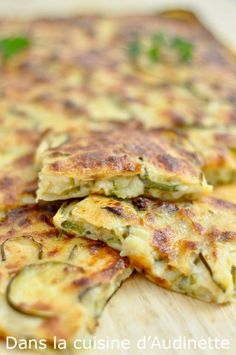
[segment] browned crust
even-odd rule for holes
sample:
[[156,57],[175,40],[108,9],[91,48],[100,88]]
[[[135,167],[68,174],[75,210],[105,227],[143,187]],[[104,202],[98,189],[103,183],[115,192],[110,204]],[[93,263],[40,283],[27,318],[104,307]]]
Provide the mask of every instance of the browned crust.
[[[132,200],[131,204],[135,209],[132,214],[130,211],[130,204],[125,202],[114,199],[109,199],[103,200],[103,206],[107,200],[106,207],[102,207],[108,214],[115,203],[120,215],[114,214],[121,219],[121,224],[124,220],[126,226],[139,225],[146,228],[152,233],[151,245],[158,250],[160,254],[164,259],[173,260],[177,257],[177,253],[183,254],[186,250],[195,251],[202,245],[206,246],[208,243],[208,248],[214,253],[217,243],[227,243],[236,242],[236,228],[232,225],[232,221],[236,218],[236,204],[210,197],[203,198],[197,201],[191,202],[181,202],[177,203],[150,199],[141,196]],[[185,225],[188,230],[192,231],[192,235],[176,235],[175,227],[168,225],[166,221],[170,223],[177,224],[176,228],[179,228],[179,224]],[[223,212],[225,219],[229,221],[230,225],[225,224],[221,226],[219,221]],[[163,220],[163,227],[157,228],[156,222],[160,223]],[[142,260],[138,264],[141,269]],[[89,208],[93,209],[93,202]],[[201,220],[201,213],[204,218]],[[134,260],[135,263],[139,261]]]
[[187,141],[176,132],[168,130],[146,130],[132,122],[118,125],[115,129],[103,132],[97,131],[91,131],[86,134],[80,135],[71,135],[68,141],[63,145],[48,150],[43,157],[44,165],[43,172],[47,174],[74,176],[83,179],[95,179],[101,177],[108,177],[121,175],[125,176],[140,175],[143,161],[153,165],[155,168],[159,168],[164,171],[178,175],[187,175],[187,179],[191,177],[199,178],[200,160]]
[[[2,143],[3,150],[2,155],[4,161],[5,155],[6,153],[9,160],[5,165],[1,166],[0,173],[0,209],[5,210],[5,211],[22,205],[27,196],[31,201],[33,203],[37,186],[37,170],[34,163],[36,149],[39,143],[45,134],[36,130],[19,129],[14,127],[11,129],[2,130],[1,135],[3,136],[1,144]],[[17,154],[18,150],[20,150],[20,154]]]
[[[147,108],[152,107],[156,113],[152,125],[157,126],[213,125],[221,123],[234,126],[236,122],[235,101],[236,103],[235,56],[219,43],[190,12],[175,11],[153,16],[128,16],[109,18],[98,16],[76,16],[72,18],[42,19],[31,21],[24,21],[1,19],[0,26],[2,36],[25,33],[32,39],[33,45],[21,55],[15,57],[5,66],[1,66],[1,75],[0,90],[1,94],[0,115],[0,127],[25,130],[24,137],[36,150],[32,139],[34,130],[42,131],[45,127],[55,129],[60,124],[67,129],[76,127],[81,118],[94,118],[100,109],[96,110],[97,100],[107,98],[118,111],[125,114],[128,119],[136,119],[146,123],[148,116]],[[124,53],[126,46],[137,36],[149,37],[159,31],[175,36],[182,36],[190,40],[196,46],[196,55],[191,63],[186,65],[178,65],[178,71],[173,65],[157,63],[158,75],[147,72],[135,67]],[[36,179],[25,182],[23,177],[29,174],[31,163],[28,159],[32,151],[22,157],[24,164],[28,161],[28,169],[22,168],[22,173],[18,174],[19,164],[15,163],[0,174],[1,186],[5,188],[0,193],[0,208],[7,209],[19,206],[26,195],[34,198]],[[116,156],[109,164],[109,169],[102,165],[103,173],[108,174],[111,168],[117,171],[121,168],[131,175],[139,171],[140,167],[139,163],[124,156]],[[160,154],[158,163],[170,171],[177,171],[184,168],[170,156]],[[220,112],[206,122],[209,113],[208,102],[220,102]],[[164,99],[164,107],[156,108],[156,102],[150,102],[149,97],[152,93]],[[86,171],[93,151],[89,151],[80,162]],[[225,157],[220,151],[214,163],[220,167]],[[132,109],[136,103],[145,111],[140,114]],[[97,158],[105,161],[109,156],[106,151]],[[104,25],[108,28],[106,37],[102,36]],[[62,168],[55,163],[53,168],[56,172]],[[105,119],[114,120],[112,114]],[[200,87],[205,87],[203,95]],[[226,106],[221,113],[221,105]],[[21,142],[17,139],[16,147]],[[219,81],[220,76],[225,80]],[[73,163],[69,168],[74,169]],[[119,115],[115,119],[120,119]]]
[[164,257],[168,257],[168,255],[172,253],[174,250],[173,246],[171,241],[174,240],[173,235],[174,231],[170,228],[172,227],[164,227],[166,228],[155,230],[154,230],[152,242],[152,245],[158,249]]
[[214,169],[216,170],[225,169],[227,174],[228,170],[228,179],[235,179],[230,175],[235,174],[236,168],[235,152],[236,150],[236,131],[234,126],[229,129],[225,128],[218,128],[204,129],[200,128],[190,129],[183,130],[182,133],[186,138],[190,140],[196,149],[202,157],[203,161],[203,169],[208,172]]
[[[169,109],[164,113],[160,111],[159,115],[163,114],[162,124],[168,123],[172,125],[179,126],[191,123],[204,125],[205,113],[205,104],[200,95],[194,95],[186,111],[179,110],[178,106],[172,105],[175,101],[176,92],[171,85],[180,85],[183,89],[188,86],[187,94],[200,83],[206,85],[210,92],[211,99],[221,100],[231,103],[236,100],[235,73],[235,57],[229,50],[222,46],[194,15],[188,12],[175,11],[153,16],[128,16],[108,18],[100,16],[79,16],[71,18],[41,19],[26,22],[13,20],[1,20],[0,27],[3,33],[27,33],[34,43],[32,47],[1,71],[1,88],[2,96],[15,107],[19,117],[27,115],[22,109],[18,110],[19,103],[30,103],[55,113],[55,119],[61,112],[70,120],[79,116],[90,116],[87,100],[91,102],[103,92],[105,97],[116,98],[127,113],[130,102],[137,102],[148,106],[146,91],[154,90],[156,84],[158,92],[169,97]],[[194,60],[190,65],[180,66],[178,71],[168,66],[159,68],[165,70],[165,76],[156,75],[156,83],[145,79],[142,70],[134,70],[133,66],[124,61],[124,49],[131,40],[138,36],[148,36],[159,31],[167,33],[173,36],[183,36],[195,44],[197,48]],[[223,115],[222,121],[228,124],[235,124],[235,106],[231,105],[231,111]],[[96,76],[99,72],[112,78],[112,82],[96,81]],[[108,26],[108,37],[104,39],[100,32],[104,24]],[[134,95],[130,89],[133,85],[142,88],[139,95]],[[79,74],[78,81],[68,83],[65,78]],[[39,35],[45,46],[38,45]],[[4,109],[0,121],[5,122]],[[218,77],[224,77],[224,81],[219,82]]]
[[[121,258],[118,252],[108,247],[103,243],[99,241],[80,239],[68,234],[59,232],[52,224],[52,218],[55,213],[56,207],[52,205],[46,206],[32,205],[34,206],[23,207],[10,211],[4,219],[0,223],[0,244],[3,245],[4,241],[20,237],[29,238],[39,244],[42,249],[40,262],[47,261],[62,261],[60,254],[63,253],[64,248],[68,248],[68,258],[64,262],[71,266],[64,272],[69,272],[72,264],[78,271],[78,276],[69,286],[68,291],[80,293],[85,292],[87,288],[106,285],[112,282],[130,266],[127,258]],[[48,339],[49,343],[53,340],[53,335],[70,341],[84,325],[85,320],[82,312],[75,309],[76,315],[71,314],[72,309],[62,309],[61,313],[43,320],[43,318],[38,327],[32,330],[32,336],[41,337]],[[23,258],[18,259],[16,254],[14,265],[6,260],[4,266],[5,268],[4,273],[8,275],[8,282],[19,272],[27,265],[27,261]],[[50,310],[50,305],[38,303],[34,305],[39,310]],[[6,331],[2,331],[0,335],[4,338],[8,332],[6,328]],[[80,258],[81,254],[85,255]],[[78,242],[79,247],[76,247]],[[91,325],[85,324],[89,327]]]
[[206,201],[210,204],[211,204],[220,210],[221,209],[231,210],[234,213],[236,213],[236,204],[222,199],[220,199],[208,197],[209,198],[205,198]]

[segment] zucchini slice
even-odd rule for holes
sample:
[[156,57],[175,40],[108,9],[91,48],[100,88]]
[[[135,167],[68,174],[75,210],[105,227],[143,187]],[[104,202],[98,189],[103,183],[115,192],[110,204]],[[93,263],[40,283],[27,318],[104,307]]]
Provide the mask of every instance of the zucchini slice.
[[7,291],[7,299],[10,306],[21,313],[46,318],[57,315],[64,310],[70,307],[74,308],[79,305],[78,298],[78,288],[76,285],[76,281],[80,276],[81,272],[81,268],[72,264],[53,261],[55,262],[49,262],[27,265],[13,278],[9,284]]
[[11,258],[13,258],[15,263],[18,260],[24,260],[24,258],[27,262],[29,259],[32,263],[32,260],[42,259],[42,245],[34,240],[32,237],[28,236],[24,236],[20,237],[16,237],[7,239],[1,244],[1,260],[4,261],[10,261]]
[[147,188],[154,189],[156,188],[162,191],[178,191],[179,184],[172,184],[157,182],[151,181],[146,179],[145,181],[146,185]]
[[0,292],[4,292],[8,284],[10,279],[23,267],[28,264],[34,263],[40,261],[42,257],[43,253],[43,248],[41,244],[37,242],[31,237],[21,236],[23,237],[14,237],[7,239],[1,244],[0,249],[0,255],[1,275]]

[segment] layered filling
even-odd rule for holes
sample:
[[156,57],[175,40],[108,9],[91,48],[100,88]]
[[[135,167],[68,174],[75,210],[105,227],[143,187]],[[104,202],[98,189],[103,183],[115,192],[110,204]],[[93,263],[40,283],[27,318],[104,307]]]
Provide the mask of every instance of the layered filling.
[[82,220],[78,219],[77,223],[68,220],[61,223],[60,228],[68,232],[73,233],[79,236],[82,235],[88,238],[101,240],[111,247],[121,251],[121,256],[127,256],[137,271],[144,273],[146,277],[159,285],[177,292],[183,293],[207,302],[212,302],[223,303],[227,302],[235,295],[236,279],[236,269],[232,270],[232,284],[227,288],[217,282],[206,264],[204,257],[201,253],[197,254],[193,253],[191,260],[191,271],[188,275],[184,273],[176,267],[172,267],[164,257],[150,246],[150,239],[149,234],[145,229],[132,227],[124,229],[122,234],[121,230],[115,231],[102,228],[98,228]]
[[196,128],[191,128],[183,131],[187,136],[189,140],[194,146],[199,155],[202,157],[203,163],[203,170],[205,174],[207,182],[215,186],[216,185],[223,184],[232,182],[236,180],[236,132],[234,128],[232,128],[229,130],[221,128],[204,129]]
[[236,163],[234,168],[230,167],[216,168],[218,167],[212,168],[208,168],[204,169],[207,181],[213,185],[214,186],[231,183],[235,181],[236,181]]
[[207,194],[211,192],[212,188],[206,181],[203,175],[198,179],[194,178],[193,181],[181,181],[181,179],[177,177],[167,177],[163,175],[152,177],[146,171],[141,174],[136,176],[120,176],[109,178],[99,178],[95,180],[81,180],[76,178],[57,175],[49,175],[44,173],[40,173],[40,179],[38,193],[37,192],[38,199],[49,201],[69,199],[70,198],[83,197],[94,193],[109,196],[115,196],[119,198],[130,198],[145,194],[145,195],[157,198],[171,200],[176,200],[181,198],[194,199],[201,195]]
[[[133,223],[129,223],[123,222],[123,216],[113,218],[112,227],[108,220],[103,223],[100,220],[96,210],[96,205],[91,205],[91,218],[84,216],[81,208],[81,216],[76,209],[78,202],[75,201],[68,205],[63,205],[54,218],[54,223],[56,227],[78,236],[83,236],[88,238],[101,240],[111,247],[120,251],[122,256],[127,256],[136,270],[145,274],[145,276],[160,286],[209,302],[225,303],[231,300],[235,296],[236,280],[236,270],[234,249],[232,244],[232,250],[222,246],[223,253],[219,255],[219,260],[211,261],[211,252],[207,246],[203,245],[194,250],[189,249],[183,250],[180,243],[178,247],[170,247],[175,255],[176,252],[177,258],[172,259],[165,255],[162,249],[165,245],[165,239],[159,249],[153,245],[153,229]],[[198,237],[189,231],[185,231],[186,234],[191,236],[190,244],[196,242]],[[108,228],[104,227],[105,222],[108,224]]]

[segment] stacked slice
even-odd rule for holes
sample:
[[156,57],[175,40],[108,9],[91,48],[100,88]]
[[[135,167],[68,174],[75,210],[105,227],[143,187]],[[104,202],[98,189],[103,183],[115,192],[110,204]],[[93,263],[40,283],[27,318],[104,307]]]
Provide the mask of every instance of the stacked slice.
[[205,198],[192,202],[164,202],[141,197],[128,201],[123,201],[113,198],[93,195],[80,202],[64,203],[54,218],[54,223],[58,228],[79,236],[83,235],[91,239],[95,238],[120,251],[122,256],[127,256],[134,267],[158,285],[179,292],[207,301],[222,303],[230,301],[235,294],[236,274],[236,205],[212,198]]
[[176,200],[182,198],[193,199],[210,192],[212,187],[207,184],[201,168],[202,162],[189,142],[182,135],[170,130],[146,130],[142,127],[133,123],[118,125],[109,130],[101,131],[90,131],[84,134],[75,134],[68,135],[65,143],[57,144],[57,137],[49,142],[44,142],[43,146],[50,147],[45,151],[41,150],[39,160],[42,164],[42,169],[39,175],[39,180],[38,198],[47,201],[52,201],[85,196],[92,193],[116,196],[122,198],[130,198],[145,194],[152,197],[170,200]]
[[[38,199],[55,200],[89,196],[81,201],[65,202],[54,217],[54,222],[57,228],[78,236],[101,240],[111,247],[120,251],[122,256],[127,256],[134,267],[158,285],[207,301],[222,303],[230,301],[235,293],[235,273],[236,261],[235,257],[236,233],[234,222],[236,215],[236,205],[203,196],[211,191],[211,186],[207,184],[202,169],[207,165],[200,147],[200,138],[205,133],[200,130],[191,130],[180,133],[168,130],[146,130],[139,125],[123,124],[110,131],[98,132],[91,131],[85,134],[70,135],[64,143],[55,145],[52,140],[43,144],[48,147],[46,151],[40,150],[39,160],[42,165],[38,193]],[[193,139],[191,144],[186,140],[185,135]],[[212,129],[212,137],[217,133]],[[218,155],[218,150],[214,148],[214,153]],[[195,153],[198,146],[199,154]],[[199,143],[196,137],[197,133],[199,137]]]

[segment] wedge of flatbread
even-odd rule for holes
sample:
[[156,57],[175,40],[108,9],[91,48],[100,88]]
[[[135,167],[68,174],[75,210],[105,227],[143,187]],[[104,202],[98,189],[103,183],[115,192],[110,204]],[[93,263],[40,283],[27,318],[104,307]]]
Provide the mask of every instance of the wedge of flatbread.
[[47,121],[48,125],[48,130],[42,117],[41,126],[34,125],[35,114],[32,111],[29,116],[18,117],[17,123],[8,116],[8,121],[12,122],[10,127],[5,126],[1,127],[0,136],[0,219],[8,210],[21,206],[35,203],[36,197],[36,192],[38,184],[38,168],[35,162],[35,157],[37,149],[41,142],[45,137],[49,137],[52,132],[57,133],[57,144],[64,141],[67,137],[67,132],[74,131],[76,126],[78,131],[85,131],[93,127],[93,129],[99,129],[98,125],[94,122],[90,122],[81,119],[73,123],[65,120],[60,121],[57,125],[53,124],[53,119]]
[[60,200],[77,197],[83,197],[91,193],[96,193],[106,195],[114,195],[121,198],[129,198],[144,194],[150,196],[171,200],[175,200],[183,197],[190,199],[209,193],[212,187],[207,184],[201,169],[201,161],[191,144],[179,134],[170,130],[145,130],[142,126],[132,122],[121,124],[106,130],[82,132],[68,135],[66,140],[60,144],[56,144],[57,136],[50,141],[49,148],[47,142],[45,150],[41,149],[38,158],[42,166],[39,176],[39,187],[37,193],[38,199],[47,201]]
[[128,256],[132,265],[156,284],[171,290],[183,293],[202,300],[223,303],[230,301],[235,296],[236,276],[236,227],[235,223],[236,213],[236,205],[225,201],[208,197],[192,202],[166,202],[139,197],[129,201],[122,201],[118,199],[94,195],[86,198],[80,202],[76,201],[62,205],[54,218],[55,225],[62,230],[78,235],[83,235],[89,238],[95,238],[103,241],[114,248],[121,251],[121,255]]
[[16,209],[9,212],[5,218],[0,224],[1,259],[0,264],[1,275],[0,284],[0,337],[12,336],[18,339],[46,339],[49,349],[54,336],[65,340],[69,349],[74,339],[87,337],[94,331],[99,317],[107,301],[124,280],[130,275],[132,271],[127,258],[120,257],[118,252],[108,247],[102,242],[88,240],[57,231],[51,222],[54,211],[52,206],[38,206],[35,205]]

